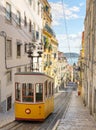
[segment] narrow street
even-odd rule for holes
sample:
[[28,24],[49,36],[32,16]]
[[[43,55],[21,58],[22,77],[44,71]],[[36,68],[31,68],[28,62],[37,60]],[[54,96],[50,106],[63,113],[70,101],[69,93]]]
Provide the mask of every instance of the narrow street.
[[96,130],[96,0],[55,0],[0,0],[0,130]]

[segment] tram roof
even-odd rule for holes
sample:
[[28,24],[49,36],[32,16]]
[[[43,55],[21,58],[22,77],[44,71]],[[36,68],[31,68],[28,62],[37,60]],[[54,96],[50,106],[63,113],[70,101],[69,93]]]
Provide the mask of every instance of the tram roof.
[[53,79],[52,77],[44,73],[40,72],[18,72],[14,74],[17,75],[39,75],[46,76]]

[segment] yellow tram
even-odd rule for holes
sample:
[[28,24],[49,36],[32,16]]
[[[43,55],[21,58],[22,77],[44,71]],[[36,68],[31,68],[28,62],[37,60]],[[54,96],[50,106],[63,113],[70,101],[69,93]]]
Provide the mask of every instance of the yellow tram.
[[49,114],[53,112],[54,108],[54,82],[53,78],[52,78],[47,75],[43,73],[37,72],[20,72],[15,74],[15,119],[18,120],[34,120],[43,121]]

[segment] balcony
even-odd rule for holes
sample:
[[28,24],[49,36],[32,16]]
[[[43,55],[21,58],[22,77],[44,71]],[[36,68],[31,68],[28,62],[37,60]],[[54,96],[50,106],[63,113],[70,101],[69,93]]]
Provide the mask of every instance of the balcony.
[[55,33],[54,32],[48,24],[46,24],[44,28],[45,30],[53,36],[56,37]]
[[43,12],[46,13],[46,14],[52,21],[52,16],[50,12],[50,7],[48,7],[47,5],[43,7]]

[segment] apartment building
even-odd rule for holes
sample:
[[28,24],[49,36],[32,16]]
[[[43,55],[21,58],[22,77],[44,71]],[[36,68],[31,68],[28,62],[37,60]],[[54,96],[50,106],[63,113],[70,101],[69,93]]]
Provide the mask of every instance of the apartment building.
[[69,66],[67,61],[66,57],[65,57],[63,52],[58,51],[58,67],[57,71],[58,83],[58,89],[57,90],[66,88],[67,83],[68,79],[68,66]]
[[78,89],[79,90],[83,100],[85,103],[85,95],[86,90],[85,86],[87,85],[84,85],[86,80],[85,76],[86,78],[86,74],[84,70],[85,68],[85,52],[84,45],[85,47],[84,40],[84,30],[82,33],[82,38],[81,43],[82,47],[80,51],[80,56],[78,62],[78,70],[79,80],[78,78],[79,82]]
[[85,25],[85,31],[84,38],[85,36],[84,40],[85,40],[84,42],[85,46],[84,51],[85,49],[85,71],[86,75],[85,80],[86,78],[85,82],[86,88],[87,93],[86,104],[89,108],[90,109],[90,113],[94,115],[95,119],[96,117],[96,29],[95,25],[96,21],[96,1],[94,0],[87,0],[86,3],[86,10]]
[[[14,73],[16,73],[18,71],[31,71],[32,69],[30,65],[30,53],[28,53],[30,47],[30,45],[33,52],[35,50],[34,54],[37,54],[39,48],[37,48],[42,46],[38,44],[41,43],[42,23],[42,4],[40,0],[1,0],[0,3],[0,111],[6,112],[7,111],[13,106],[14,102],[15,95],[14,88]],[[34,63],[36,60],[35,58]]]
[[42,20],[43,22],[43,28],[42,33],[43,39],[42,39],[44,47],[44,50],[42,58],[42,71],[47,74],[53,77],[55,82],[55,90],[57,86],[57,69],[58,53],[58,42],[56,38],[56,36],[52,28],[52,20],[51,9],[50,5],[47,0],[42,0],[43,10]]

